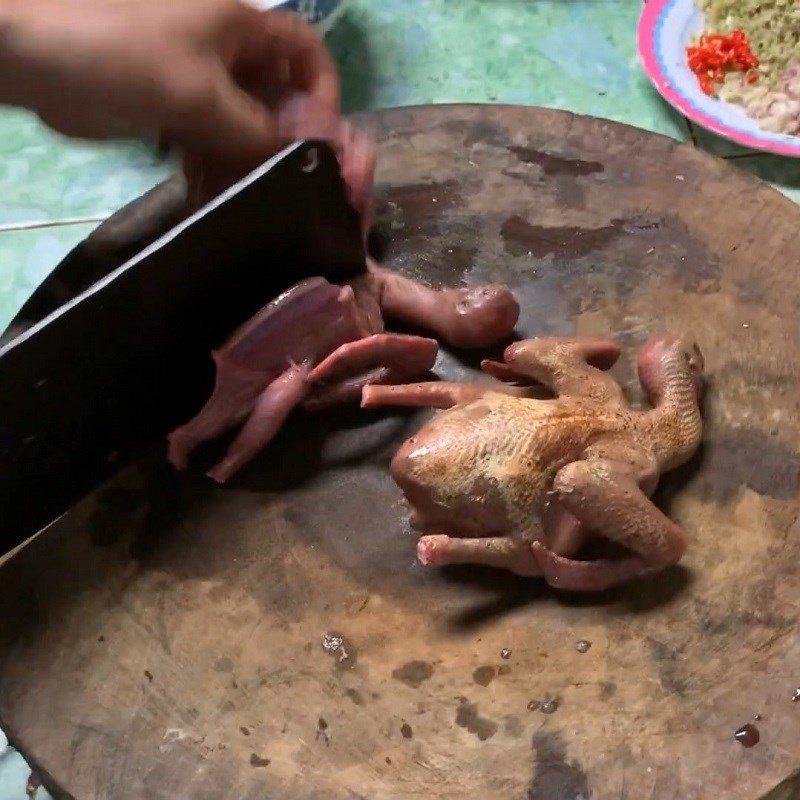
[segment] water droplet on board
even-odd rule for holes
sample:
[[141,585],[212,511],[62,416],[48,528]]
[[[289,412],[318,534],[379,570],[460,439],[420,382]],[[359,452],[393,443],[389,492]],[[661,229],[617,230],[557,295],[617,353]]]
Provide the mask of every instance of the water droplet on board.
[[554,698],[547,698],[541,705],[540,709],[541,713],[548,714],[553,714],[558,709],[559,705],[558,699]]
[[760,734],[758,728],[751,723],[747,723],[735,731],[734,736],[735,739],[746,748],[750,748],[756,745],[760,740]]
[[322,637],[322,646],[325,651],[330,654],[335,654],[338,649],[343,646],[343,637],[329,633],[324,633]]
[[315,740],[319,740],[321,739],[325,742],[326,746],[330,746],[330,738],[328,732],[328,722],[324,718],[320,717],[318,720],[318,725],[316,733]]
[[541,704],[539,700],[530,700],[527,705],[527,709],[530,711],[534,711],[540,708]]
[[334,657],[337,668],[344,670],[352,668],[355,664],[357,659],[355,646],[349,640],[339,633],[327,632],[322,635],[322,647],[325,652]]
[[588,652],[591,647],[591,642],[587,640],[578,640],[575,645],[575,649],[580,653],[584,653]]
[[792,702],[796,702],[800,701],[800,687],[799,687],[794,690],[792,697]]
[[507,660],[511,657],[511,650],[507,648],[503,648],[500,653],[500,655],[502,659]]

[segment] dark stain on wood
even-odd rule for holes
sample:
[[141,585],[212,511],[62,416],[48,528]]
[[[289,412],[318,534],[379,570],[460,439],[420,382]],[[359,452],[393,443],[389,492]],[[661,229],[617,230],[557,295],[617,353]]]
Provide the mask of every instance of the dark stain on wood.
[[474,683],[485,687],[489,685],[495,677],[497,670],[492,666],[480,666],[474,670],[472,675]]
[[584,228],[576,226],[545,226],[532,224],[519,215],[512,215],[503,222],[500,229],[501,236],[508,254],[517,257],[529,254],[538,259],[552,254],[559,258],[579,258],[604,247],[621,233],[622,227],[617,220],[608,225],[596,228]]
[[443,268],[449,270],[455,275],[462,275],[469,271],[475,263],[475,259],[478,251],[478,247],[466,247],[458,245],[453,245],[455,246],[443,248],[440,258]]
[[[386,216],[379,217],[378,224],[388,231],[386,236],[390,239],[384,260],[391,268],[404,270],[412,277],[430,285],[443,286],[457,285],[478,263],[477,256],[487,238],[486,220],[474,215],[448,212],[444,214],[433,214],[419,221],[413,229],[407,229],[404,223],[392,222],[389,229]],[[397,219],[402,219],[402,214],[396,214]]]
[[607,700],[615,695],[617,688],[615,683],[607,681],[604,681],[599,683],[599,700]]
[[453,121],[448,121],[442,124],[442,129],[458,134],[463,134],[463,145],[467,148],[471,148],[476,145],[493,145],[499,147],[507,146],[508,135],[501,125],[485,120],[473,125],[466,126],[461,123]]
[[511,146],[506,148],[519,159],[522,163],[538,165],[545,175],[557,175],[564,174],[572,176],[585,176],[604,171],[604,166],[600,162],[577,159],[560,156],[530,147]]
[[519,718],[513,715],[510,715],[505,718],[503,726],[504,732],[512,738],[518,738],[522,736],[524,732],[524,728]]
[[365,702],[361,693],[357,689],[351,688],[345,689],[345,696],[349,698],[355,705],[359,706],[363,706]]
[[251,753],[249,761],[250,765],[255,768],[263,768],[269,766],[271,762],[270,758],[265,758],[261,757],[255,753]]
[[701,469],[698,475],[698,489],[706,496],[718,502],[727,502],[744,486],[764,496],[785,500],[795,497],[800,487],[800,453],[781,443],[777,438],[753,429],[735,429],[729,428],[714,435],[705,442],[702,453]]
[[467,702],[463,702],[457,707],[455,720],[456,724],[464,728],[470,733],[478,737],[479,741],[485,741],[494,736],[498,729],[498,724],[492,720],[480,716],[478,712],[477,704],[472,704]]
[[662,689],[666,692],[680,696],[685,694],[688,683],[685,667],[680,652],[668,644],[653,638],[648,638],[651,656],[655,663]]
[[426,661],[414,660],[403,665],[392,672],[392,678],[400,681],[413,688],[418,688],[421,684],[429,679],[433,675],[434,669],[432,665]]
[[743,631],[757,627],[767,628],[773,630],[790,629],[795,620],[776,613],[767,606],[762,608],[746,609],[734,611],[722,614],[714,614],[707,610],[701,612],[698,628],[701,635],[711,637],[726,635],[740,635]]
[[534,765],[534,774],[527,796],[528,800],[587,800],[592,796],[587,777],[577,760],[567,761],[567,751],[561,733],[548,731],[537,731],[533,737]]
[[[525,268],[534,270],[536,280],[522,285],[520,292],[520,301],[540,318],[544,314],[551,328],[549,307],[556,306],[556,315],[567,316],[608,307],[667,279],[679,283],[687,291],[708,295],[719,290],[722,264],[688,228],[684,222],[674,215],[664,215],[652,218],[638,215],[610,219],[607,224],[596,227],[538,225],[517,214],[506,218],[500,225],[501,245],[509,256],[526,259]],[[627,340],[622,332],[617,338],[623,347],[640,343]]]
[[373,225],[368,232],[366,246],[368,255],[376,261],[381,262],[385,259],[391,239],[389,231],[384,227],[377,225]]
[[395,223],[394,227],[400,224],[407,229],[414,230],[425,220],[433,215],[439,215],[445,210],[454,208],[459,202],[461,198],[456,181],[449,180],[441,182],[417,183],[392,187],[385,196],[387,200],[399,209],[401,216]]
[[520,182],[540,192],[544,190],[552,183],[555,193],[555,200],[561,208],[586,209],[586,193],[583,185],[578,179],[563,174],[549,180],[541,175],[524,169],[520,170],[504,169],[501,173],[507,177]]

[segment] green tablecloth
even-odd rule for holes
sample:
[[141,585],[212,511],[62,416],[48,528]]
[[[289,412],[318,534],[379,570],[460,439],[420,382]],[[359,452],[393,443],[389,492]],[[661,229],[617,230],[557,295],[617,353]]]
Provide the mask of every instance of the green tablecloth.
[[[639,67],[634,37],[642,0],[353,0],[350,10],[328,37],[342,72],[345,111],[354,111],[409,104],[456,102],[493,102],[543,105],[618,120],[691,142],[764,177],[800,203],[800,164],[790,160],[752,154],[694,128],[659,99]],[[88,145],[68,143],[45,130],[33,117],[13,110],[0,113],[0,330],[9,322],[24,301],[62,256],[103,218],[163,178],[169,169],[142,145]],[[5,747],[0,735],[0,800],[24,800],[28,771],[21,759]]]

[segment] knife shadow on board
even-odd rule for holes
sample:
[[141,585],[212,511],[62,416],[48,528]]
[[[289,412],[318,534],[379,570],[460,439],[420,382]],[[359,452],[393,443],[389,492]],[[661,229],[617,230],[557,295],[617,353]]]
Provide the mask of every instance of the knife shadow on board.
[[292,145],[197,212],[189,215],[184,183],[178,177],[160,185],[105,221],[60,263],[12,323],[13,334],[0,343],[0,554],[20,543],[61,514],[147,444],[156,441],[201,404],[213,376],[209,353],[235,328],[276,295],[298,281],[318,274],[340,282],[365,270],[365,257],[357,214],[348,204],[335,153],[322,142],[307,141]]

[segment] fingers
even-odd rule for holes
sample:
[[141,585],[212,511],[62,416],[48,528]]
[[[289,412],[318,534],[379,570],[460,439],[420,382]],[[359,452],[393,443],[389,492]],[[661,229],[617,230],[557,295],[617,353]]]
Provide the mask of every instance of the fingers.
[[213,163],[216,158],[221,158],[224,162],[242,164],[252,167],[275,151],[279,146],[275,116],[266,106],[236,85],[221,62],[209,64],[198,62],[194,70],[188,67],[169,81],[164,102],[166,108],[162,135],[193,157],[203,157]]
[[303,95],[316,118],[339,122],[339,82],[334,64],[318,33],[298,15],[260,11],[238,0],[149,0],[114,2],[101,0],[33,0],[13,4],[9,37],[14,78],[4,99],[30,108],[63,134],[93,138],[145,136],[173,145],[183,160],[195,194],[205,201],[278,151],[285,142],[278,134],[277,112],[290,97]]
[[365,237],[373,222],[373,188],[376,166],[376,149],[373,141],[369,136],[346,123],[342,126],[341,159],[342,177],[348,189],[348,198],[361,220],[362,232]]
[[248,82],[256,91],[259,84],[265,88],[271,83],[282,82],[284,90],[282,100],[296,94],[306,95],[321,115],[338,118],[340,101],[340,86],[335,64],[317,31],[297,15],[278,12],[261,12],[243,5],[236,30],[230,34],[236,39],[230,60],[231,68],[248,74]]
[[241,4],[235,4],[210,52],[206,52],[193,72],[174,88],[178,98],[170,104],[170,117],[164,134],[181,149],[186,173],[196,205],[204,202],[219,193],[298,136],[297,132],[306,129],[323,138],[336,134],[339,123],[339,82],[334,63],[317,32],[297,15],[274,12],[265,13]]
[[319,109],[338,116],[340,107],[340,89],[338,75],[333,61],[321,38],[314,28],[303,21],[297,15],[271,12],[265,25],[269,28],[267,39],[272,42],[278,56],[284,59],[288,67],[289,83],[295,91],[307,94]]

